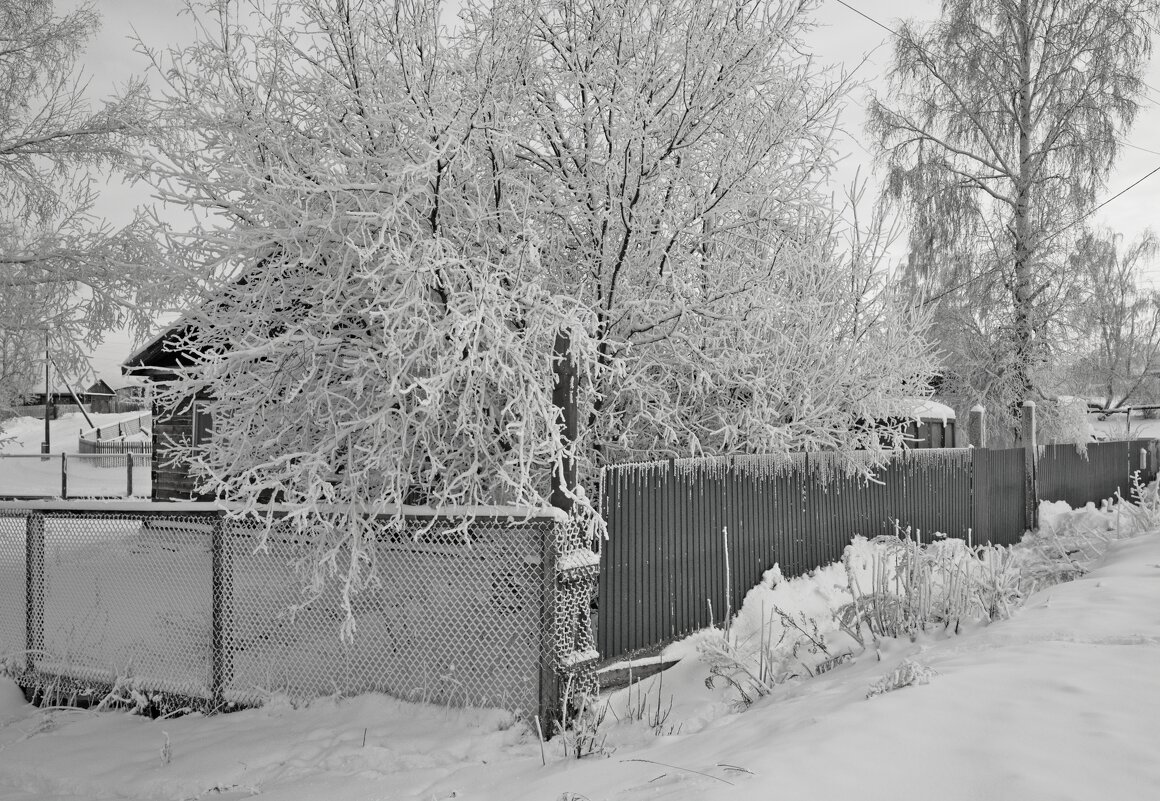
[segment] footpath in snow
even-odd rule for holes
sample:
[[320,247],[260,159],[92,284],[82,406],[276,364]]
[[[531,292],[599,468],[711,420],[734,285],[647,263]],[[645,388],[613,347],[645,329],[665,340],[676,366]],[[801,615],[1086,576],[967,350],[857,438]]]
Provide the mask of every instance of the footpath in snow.
[[[910,638],[888,639],[816,676],[782,676],[770,693],[742,709],[735,688],[710,679],[703,642],[717,633],[701,634],[672,650],[688,654],[675,668],[601,700],[604,721],[592,756],[565,759],[560,737],[541,747],[533,731],[504,712],[419,706],[380,696],[320,700],[301,710],[283,703],[214,718],[196,716],[154,721],[122,712],[41,711],[26,705],[13,683],[0,679],[0,799],[229,799],[253,797],[283,801],[379,799],[447,799],[564,801],[818,798],[947,800],[1153,799],[1160,786],[1160,537],[1154,530],[1111,542],[1080,579],[1041,589],[1005,620],[965,625],[958,635],[934,629]],[[831,568],[804,580],[769,585],[785,599],[797,598],[791,614],[829,603],[837,573]],[[1118,516],[1089,510],[1051,518],[1105,530]]]

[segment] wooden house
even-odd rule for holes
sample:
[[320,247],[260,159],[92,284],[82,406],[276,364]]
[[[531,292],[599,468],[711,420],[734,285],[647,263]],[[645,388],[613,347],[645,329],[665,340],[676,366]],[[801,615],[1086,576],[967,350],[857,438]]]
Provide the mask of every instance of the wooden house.
[[[175,411],[161,409],[152,392],[152,488],[151,501],[189,500],[210,500],[195,491],[195,480],[187,463],[166,464],[171,443],[204,443],[211,435],[211,419],[203,409],[208,396],[199,395]],[[189,357],[180,344],[186,330],[186,324],[179,321],[143,345],[122,364],[124,375],[162,387],[176,377],[175,370],[190,363]]]
[[146,384],[142,379],[131,375],[106,375],[99,379],[85,390],[91,406],[91,411],[98,413],[118,413],[146,409],[148,405],[145,394]]
[[[59,382],[49,387],[48,395],[50,419],[55,419],[64,414],[76,412],[82,410],[91,411],[90,396],[76,387],[71,388],[63,382]],[[45,392],[43,386],[38,389],[32,389],[22,394],[17,405],[12,410],[18,415],[35,417],[43,419],[45,408]]]

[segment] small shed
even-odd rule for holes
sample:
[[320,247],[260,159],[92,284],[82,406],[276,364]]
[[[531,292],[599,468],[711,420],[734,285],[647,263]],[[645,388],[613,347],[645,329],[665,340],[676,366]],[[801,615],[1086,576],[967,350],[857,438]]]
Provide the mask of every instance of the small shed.
[[91,404],[92,411],[99,413],[119,413],[144,409],[148,406],[145,396],[146,384],[142,379],[131,375],[107,375],[100,378],[85,390]]
[[916,449],[929,448],[950,448],[956,446],[956,413],[951,407],[932,399],[913,399],[906,435],[908,442],[908,447]]

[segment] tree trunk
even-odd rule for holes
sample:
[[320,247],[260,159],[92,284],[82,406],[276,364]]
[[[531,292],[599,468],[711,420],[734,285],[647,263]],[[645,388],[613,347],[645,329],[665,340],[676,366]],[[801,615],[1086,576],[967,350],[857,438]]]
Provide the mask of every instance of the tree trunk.
[[1027,0],[1020,0],[1020,18],[1016,21],[1020,39],[1020,87],[1015,98],[1019,148],[1019,169],[1016,179],[1016,201],[1013,224],[1014,246],[1014,277],[1013,286],[1015,321],[1015,364],[1017,387],[1013,405],[1017,410],[1032,394],[1033,384],[1031,373],[1034,357],[1034,336],[1032,274],[1033,247],[1032,243],[1030,195],[1033,167],[1031,160],[1032,93],[1030,84],[1031,80],[1032,37],[1028,25],[1030,14]]

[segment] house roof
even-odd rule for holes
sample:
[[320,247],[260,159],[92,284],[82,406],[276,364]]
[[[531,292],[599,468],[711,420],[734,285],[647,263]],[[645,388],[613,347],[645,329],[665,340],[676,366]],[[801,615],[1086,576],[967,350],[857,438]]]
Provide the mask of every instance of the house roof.
[[105,374],[98,377],[98,380],[85,390],[86,394],[97,395],[113,395],[120,390],[144,386],[144,382],[140,377],[133,375]]
[[[69,394],[69,389],[63,381],[56,381],[50,384],[49,391],[49,395],[65,395]],[[22,394],[26,396],[43,396],[45,391],[43,383],[38,386],[34,385],[30,387]],[[73,389],[79,394],[88,394],[87,390],[74,385]]]
[[103,380],[99,379],[84,390],[85,394],[92,396],[101,396],[114,397],[115,393],[111,387]]
[[956,413],[951,407],[929,398],[910,399],[911,405],[908,415],[923,422],[945,422],[956,419]]
[[160,331],[131,354],[122,364],[121,368],[126,380],[164,380],[174,377],[175,368],[189,364],[189,358],[178,342],[187,332],[191,324],[189,320],[183,317]]

